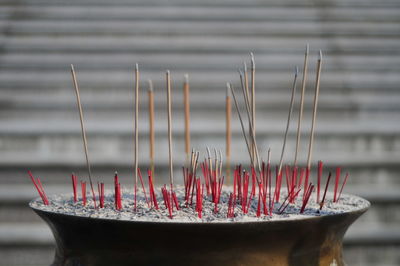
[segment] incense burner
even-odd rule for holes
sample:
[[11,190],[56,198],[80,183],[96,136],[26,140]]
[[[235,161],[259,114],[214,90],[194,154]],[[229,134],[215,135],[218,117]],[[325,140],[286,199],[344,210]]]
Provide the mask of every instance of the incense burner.
[[334,214],[300,218],[296,219],[285,219],[265,221],[217,222],[159,222],[129,221],[110,219],[83,217],[47,211],[30,205],[35,212],[50,226],[56,241],[55,259],[52,265],[59,266],[86,265],[90,266],[113,265],[344,265],[342,250],[342,239],[349,226],[369,208],[369,203],[365,200],[364,206],[355,210]]

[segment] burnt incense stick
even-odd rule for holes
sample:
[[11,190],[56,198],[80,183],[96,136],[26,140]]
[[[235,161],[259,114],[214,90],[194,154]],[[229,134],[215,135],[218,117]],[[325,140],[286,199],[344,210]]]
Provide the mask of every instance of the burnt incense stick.
[[138,123],[139,103],[139,68],[137,63],[135,66],[135,86],[134,90],[135,96],[135,102],[134,123],[134,159],[135,179],[135,185],[134,189],[135,197],[135,204],[134,208],[136,212],[137,209],[136,202],[137,189],[138,177],[138,148],[139,150],[138,144],[139,146],[138,139]]
[[213,174],[212,175],[213,171],[213,166],[212,162],[211,153],[209,147],[206,147],[208,157],[209,169],[209,175],[212,176]]
[[231,99],[229,91],[229,87],[226,90],[226,170],[227,182],[229,185],[230,181],[230,166],[231,146]]
[[243,64],[243,81],[244,87],[246,90],[247,100],[248,102],[246,103],[250,104],[249,97],[250,93],[249,91],[248,76],[247,65],[245,61]]
[[[252,112],[251,110],[252,106],[250,101],[250,94],[251,94],[249,86],[248,73],[247,66],[246,62],[243,62],[243,78],[241,78],[242,82],[242,88],[244,91],[244,95],[246,107]],[[253,142],[254,141],[250,140],[251,147],[253,159],[255,156],[253,152]],[[250,124],[251,122],[252,124],[252,120],[249,120],[249,135],[252,135],[252,132]],[[240,75],[240,70],[239,73]]]
[[248,110],[250,110],[250,102],[248,92],[244,83],[244,77],[243,79],[244,73],[239,69],[238,71],[241,83],[241,86],[244,99],[246,108]]
[[320,49],[319,53],[319,57],[317,61],[317,65],[316,82],[315,87],[314,102],[313,107],[312,122],[310,136],[308,153],[307,164],[307,168],[310,169],[312,156],[314,138],[314,134],[316,119],[318,103],[320,84],[320,78],[322,62],[322,52]]
[[256,154],[255,132],[256,128],[255,119],[256,112],[255,93],[255,63],[254,54],[252,53],[250,53],[251,61],[251,111],[252,131],[253,139],[252,144],[252,148],[253,156],[257,155]]
[[[248,97],[246,96],[246,92],[244,87],[242,85],[242,90],[244,98],[244,101],[247,102],[247,104],[245,104],[249,123],[249,134],[251,137],[251,144],[255,143],[254,144],[255,151],[254,154],[251,148],[251,158],[252,156],[253,160],[254,164],[252,165],[255,169],[255,164],[257,161],[259,170],[260,172],[261,170],[259,158],[259,155],[257,146],[256,142],[255,131],[253,125],[252,116],[251,112],[250,105],[248,104]],[[241,75],[241,73],[239,70],[239,75]],[[252,146],[250,146],[251,147],[252,149]],[[256,157],[256,161],[255,159]]]
[[227,83],[227,87],[230,88],[234,101],[235,105],[238,115],[242,130],[243,137],[245,140],[246,145],[249,153],[250,160],[252,165],[254,165],[253,163],[253,159],[250,148],[248,140],[246,134],[246,130],[245,130],[243,122],[238,105],[235,95],[233,87],[231,83]]
[[284,136],[283,144],[282,148],[281,155],[280,159],[278,172],[280,173],[281,172],[284,155],[286,144],[288,132],[290,124],[291,117],[293,110],[294,101],[295,97],[297,80],[298,74],[298,68],[296,65],[295,72],[294,81],[293,81],[291,98],[290,103],[288,116],[285,133]]
[[169,157],[169,165],[170,185],[172,191],[173,189],[173,180],[174,182],[173,173],[173,168],[172,139],[172,124],[171,103],[171,83],[170,72],[168,69],[166,72],[166,78],[167,98],[167,103],[168,123],[168,137]]
[[189,78],[188,73],[184,75],[185,80],[183,86],[184,98],[185,128],[185,150],[187,163],[188,163],[190,154],[190,104],[189,89],[190,91],[189,82]]
[[[253,158],[250,145],[246,135],[246,131],[244,127],[243,121],[241,116],[237,101],[232,84],[228,83],[227,82],[227,86],[229,86],[233,97],[236,109],[238,114],[242,129],[243,136],[245,140],[248,150],[252,166],[254,167],[256,166],[255,162],[255,158]],[[257,145],[256,146],[255,144],[256,150],[256,160],[258,165],[259,172],[261,172],[261,168],[259,159]],[[255,139],[253,134],[252,137],[252,138],[255,143],[256,144]],[[248,115],[249,117],[249,112]],[[250,124],[252,127],[251,123]]]
[[301,135],[301,126],[303,114],[304,102],[304,98],[307,78],[308,64],[309,46],[307,43],[305,53],[303,69],[303,75],[301,91],[301,96],[300,101],[299,112],[297,128],[296,144],[294,160],[294,166],[298,165],[297,164]]
[[71,72],[76,95],[78,109],[79,111],[80,123],[81,127],[81,131],[83,142],[85,156],[88,173],[89,181],[92,193],[93,200],[95,208],[96,208],[96,199],[92,181],[91,174],[91,169],[88,152],[88,146],[87,142],[86,133],[83,115],[83,112],[81,104],[79,88],[77,81],[76,74],[74,68],[74,67],[71,63]]
[[150,164],[150,168],[153,174],[154,172],[154,144],[155,140],[154,127],[154,96],[153,85],[152,80],[148,80],[149,87],[148,90],[148,98],[149,104],[148,102],[149,114],[149,131],[150,145],[149,150]]

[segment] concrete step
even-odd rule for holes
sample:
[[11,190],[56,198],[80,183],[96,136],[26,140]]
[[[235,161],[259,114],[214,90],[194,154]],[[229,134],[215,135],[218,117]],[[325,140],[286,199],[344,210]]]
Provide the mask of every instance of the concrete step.
[[201,6],[200,2],[198,6],[165,6],[148,6],[124,4],[124,3],[113,6],[82,6],[80,2],[79,5],[62,6],[54,5],[51,3],[44,5],[29,5],[21,7],[13,5],[2,7],[4,14],[0,15],[0,18],[19,19],[28,18],[32,20],[100,20],[126,20],[130,21],[145,20],[165,20],[178,21],[182,20],[191,21],[225,21],[229,22],[234,21],[271,21],[275,20],[280,21],[314,21],[320,18],[321,13],[324,13],[324,21],[357,21],[359,20],[377,22],[399,21],[398,14],[399,11],[395,8],[379,7],[380,8],[362,7],[353,8],[347,7],[333,7],[328,10],[313,6],[307,7],[254,7],[242,6],[238,7],[222,6],[216,6],[212,8],[205,6]]
[[[135,53],[93,53],[89,54],[75,53],[60,53],[56,54],[48,53],[15,53],[11,52],[0,56],[0,68],[7,70],[44,70],[65,70],[66,66],[66,62],[72,62],[82,70],[120,70],[131,69],[133,62],[139,62],[149,70],[163,70],[162,66],[168,65],[172,62],[176,70],[195,72],[215,70],[223,71],[234,66],[239,67],[241,62],[248,59],[246,55],[234,54],[235,55],[203,54],[195,53],[182,56],[176,53],[174,54],[168,53],[153,55],[149,54],[147,55]],[[328,54],[324,57],[325,62],[324,67],[325,73],[342,70],[351,71],[393,71],[400,69],[400,56],[386,55],[372,55],[368,56],[337,54],[332,55]],[[302,62],[304,55],[301,53],[297,54],[262,54],[256,55],[257,70],[260,71],[286,71],[292,67],[294,62]],[[315,71],[315,64],[310,63],[309,71]]]
[[[373,71],[353,72],[348,73],[343,71],[333,71],[323,73],[321,79],[321,94],[323,94],[323,90],[339,90],[343,91],[356,90],[368,90],[376,92],[389,91],[397,91],[397,85],[400,81],[400,78],[396,71],[388,71],[381,73]],[[0,81],[3,87],[10,89],[18,89],[22,88],[34,90],[50,89],[71,88],[71,80],[69,72],[69,66],[65,65],[65,70],[44,72],[35,70],[22,71],[14,70],[5,70],[0,73]],[[75,66],[78,72],[78,80],[82,91],[90,89],[132,88],[133,80],[132,70],[128,69],[117,71],[104,71],[98,70],[91,71],[79,70],[79,66]],[[226,82],[233,82],[239,89],[239,79],[235,66],[229,71],[204,71],[191,75],[191,87],[195,90],[219,90],[225,94],[226,89]],[[256,79],[256,85],[259,89],[272,90],[283,90],[287,91],[292,81],[293,70],[289,66],[287,71],[258,71]],[[146,66],[142,66],[141,80],[153,79],[156,88],[164,88],[165,84],[165,71],[147,71]],[[173,87],[179,86],[181,88],[182,77],[188,72],[176,70],[171,67],[172,73]],[[165,65],[165,70],[169,67]],[[70,93],[71,89],[67,92]]]
[[[398,120],[393,119],[391,125],[387,125],[382,121],[355,120],[321,121],[317,125],[315,136],[317,150],[324,151],[331,150],[346,152],[363,152],[375,150],[375,154],[382,152],[399,150]],[[27,151],[34,151],[41,148],[47,149],[53,147],[53,151],[65,150],[66,154],[70,151],[80,150],[81,142],[81,135],[78,118],[68,120],[52,120],[48,121],[32,120],[22,123],[18,121],[3,121],[0,127],[0,136],[3,142],[3,150],[18,152],[21,143],[30,144],[23,148]],[[117,150],[130,145],[132,138],[132,131],[131,119],[123,120],[86,120],[86,126],[90,147],[113,147]],[[224,149],[225,129],[225,124],[219,122],[218,117],[213,119],[194,119],[191,128],[193,147],[206,145],[217,148]],[[259,117],[259,125],[256,129],[259,147],[267,145],[274,151],[279,151],[282,143],[285,126],[285,121],[272,121]],[[155,128],[156,139],[159,150],[163,150],[167,144],[166,140],[167,134],[165,117],[160,115]],[[183,120],[181,116],[173,121],[173,130],[174,144],[180,151],[183,144]],[[239,122],[234,118],[232,122],[233,147],[245,146]],[[148,134],[148,119],[141,119],[139,130],[140,143],[147,148]],[[308,118],[303,124],[302,131],[304,145],[308,144],[309,124]],[[294,123],[289,131],[288,150],[291,149],[296,133]]]
[[171,21],[165,21],[163,24],[155,21],[138,21],[134,23],[125,21],[60,21],[56,20],[48,22],[27,20],[18,20],[10,21],[4,20],[0,22],[0,28],[6,29],[11,35],[51,35],[55,34],[72,35],[132,35],[144,34],[149,35],[179,36],[196,35],[221,36],[312,36],[326,37],[335,36],[360,37],[394,37],[399,35],[400,31],[397,23],[388,23],[384,22],[380,23],[362,22],[333,22],[319,21],[318,23],[312,22],[301,22],[303,23],[285,21],[275,22],[252,22],[234,21],[227,23],[218,21],[214,22],[205,21],[201,22],[187,22],[183,23]]
[[[75,0],[71,1],[67,4],[61,0],[52,1],[50,0],[23,0],[18,2],[19,5],[27,6],[30,5],[53,5],[55,4],[63,6],[70,6],[71,4],[87,5],[93,5],[94,3],[97,5],[113,6],[118,5],[142,5],[146,6],[150,5],[161,6],[207,6],[211,7],[220,6],[252,6],[263,7],[274,6],[295,7],[299,6],[328,8],[333,7],[375,7],[377,6],[382,7],[386,6],[389,7],[400,6],[396,0],[386,0],[377,2],[370,0],[336,0],[328,2],[316,2],[309,0],[300,2],[293,0],[282,1],[276,0],[270,0],[261,2],[257,0],[251,0],[244,3],[239,0],[225,0],[216,2],[211,0],[207,0],[199,2],[195,0],[186,1],[178,0],[143,0],[132,2],[128,0],[119,0],[111,3],[108,1],[103,0],[99,1],[93,0],[87,0],[83,1]],[[6,0],[2,0],[0,4],[7,5],[16,5],[14,1]]]
[[[77,113],[76,99],[72,88],[64,90],[62,94],[56,93],[45,93],[32,91],[4,90],[0,93],[1,117],[7,118],[12,112],[21,113],[21,117],[32,116],[39,112],[55,117],[67,116],[75,118]],[[326,91],[319,99],[318,114],[323,117],[332,112],[336,115],[343,114],[359,114],[365,112],[379,113],[384,111],[394,113],[399,111],[400,93],[384,94],[377,95],[373,93],[365,92],[354,93],[349,91],[347,96],[337,92]],[[109,91],[101,90],[97,92],[88,92],[84,90],[80,95],[85,113],[102,117],[100,113],[120,119],[132,116],[133,98],[132,92],[125,89],[110,89]],[[206,92],[192,89],[190,93],[190,110],[193,115],[199,117],[207,117],[211,113],[218,117],[224,117],[226,92],[221,90]],[[289,108],[290,92],[289,87],[284,91],[267,91],[262,88],[256,90],[256,108],[259,115],[268,115],[268,119],[272,119],[274,113],[281,113],[283,122]],[[183,90],[176,85],[172,97],[172,107],[175,115],[180,117],[183,112]],[[156,88],[154,95],[155,113],[165,113],[166,105],[165,88]],[[148,116],[148,105],[147,84],[142,84],[139,106],[142,116]],[[304,110],[307,114],[312,111],[314,88],[309,87],[304,102]],[[241,89],[236,88],[236,92],[241,108],[243,104]],[[298,103],[300,96],[300,89],[296,96]],[[235,114],[237,109],[233,105],[233,110]]]
[[312,50],[316,52],[321,49],[328,54],[342,53],[349,54],[360,54],[364,55],[375,54],[379,54],[394,55],[399,53],[398,40],[397,36],[386,38],[364,37],[350,37],[332,36],[328,39],[320,36],[291,36],[281,37],[268,36],[268,38],[257,36],[247,36],[245,39],[237,36],[188,36],[182,37],[176,36],[172,37],[143,35],[131,36],[106,36],[102,35],[94,36],[66,36],[62,35],[52,36],[48,36],[44,35],[40,36],[17,36],[11,35],[1,39],[3,51],[8,52],[26,52],[30,53],[43,52],[64,53],[68,52],[95,53],[122,53],[159,54],[160,52],[179,53],[183,58],[188,53],[203,53],[225,54],[240,53],[245,56],[252,50],[255,54],[268,53],[288,53],[298,55],[304,54],[304,44],[309,43]]

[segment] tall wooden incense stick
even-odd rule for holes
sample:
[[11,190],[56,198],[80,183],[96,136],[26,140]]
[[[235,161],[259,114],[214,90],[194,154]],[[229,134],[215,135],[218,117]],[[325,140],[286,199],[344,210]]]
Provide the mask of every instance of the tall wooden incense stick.
[[297,164],[299,149],[301,134],[301,125],[303,113],[304,102],[304,98],[306,85],[307,77],[308,65],[309,45],[307,44],[305,53],[303,71],[303,75],[301,93],[298,121],[297,127],[297,131],[296,144],[294,162],[294,166],[298,165]]
[[92,193],[93,200],[94,204],[95,209],[96,207],[96,198],[93,186],[91,175],[91,169],[88,152],[88,148],[86,134],[85,126],[83,116],[83,112],[81,104],[79,88],[77,81],[76,74],[74,68],[74,67],[71,63],[71,72],[74,86],[76,95],[78,109],[79,111],[80,123],[81,127],[81,131],[83,142],[84,149],[86,162],[88,173],[89,181]]
[[[253,152],[252,147],[254,146],[251,146],[251,155],[253,159],[253,167],[256,168],[256,162],[257,162],[259,167],[259,171],[261,171],[257,145],[256,142],[255,131],[253,125],[251,109],[248,96],[244,86],[242,86],[242,90],[244,98],[247,114],[248,119],[249,123],[249,134],[251,137],[251,144],[254,143],[255,152]],[[239,71],[239,75],[241,76],[241,71]],[[242,76],[241,78],[241,82],[243,80]],[[256,160],[253,158],[257,158],[257,160]]]
[[[251,61],[251,111],[252,131],[251,133],[254,137],[252,138],[255,138],[255,127],[256,127],[255,120],[256,111],[255,96],[255,65],[254,54],[252,53],[250,53]],[[254,157],[256,154],[256,145],[253,139],[252,144],[252,151]]]
[[[252,108],[251,101],[251,92],[249,87],[249,83],[247,66],[246,62],[243,62],[243,79],[241,76],[241,82],[245,92],[244,95],[246,107],[252,112],[251,109]],[[249,127],[248,132],[249,130],[249,135],[252,135],[252,132],[250,123],[252,123],[252,120],[249,120]],[[255,156],[253,152],[253,142],[250,138],[250,141],[253,159]],[[240,70],[239,72],[239,76],[241,74]]]
[[294,101],[295,97],[297,80],[298,74],[298,67],[296,67],[295,70],[295,74],[293,83],[292,87],[292,91],[289,109],[288,117],[285,131],[283,143],[280,160],[279,164],[279,168],[278,172],[280,173],[282,168],[283,161],[286,144],[288,132],[290,124],[291,117],[293,110]]
[[137,63],[135,66],[135,92],[134,90],[135,96],[135,102],[134,123],[134,159],[135,179],[135,185],[134,189],[135,195],[135,204],[134,208],[136,212],[137,209],[136,202],[137,189],[138,177],[138,148],[139,143],[138,142],[138,123],[139,103],[139,68]]
[[227,83],[227,87],[230,88],[234,100],[235,106],[237,111],[241,126],[242,130],[243,137],[245,140],[246,145],[249,153],[250,160],[252,165],[254,165],[253,161],[254,161],[250,148],[249,142],[246,135],[246,131],[244,127],[243,121],[239,110],[238,105],[234,91],[233,87],[231,83]]
[[[260,163],[258,150],[255,137],[254,134],[249,134],[251,135],[251,139],[255,144],[255,150],[256,150],[254,159],[250,144],[246,136],[246,132],[240,112],[235,94],[233,87],[230,83],[227,83],[227,86],[229,86],[233,97],[236,109],[238,114],[242,129],[242,132],[245,139],[249,154],[251,161],[253,167],[256,168],[256,162],[258,167],[259,172],[261,172],[261,167]],[[252,128],[252,124],[251,122],[249,123],[250,127],[250,132],[253,132]],[[250,114],[251,113],[247,112],[248,117],[250,122]]]
[[166,72],[166,78],[167,98],[167,102],[168,122],[168,136],[169,156],[169,166],[170,182],[171,192],[173,189],[173,180],[174,182],[173,173],[173,168],[172,139],[172,124],[171,103],[171,83],[170,72],[168,69]]
[[[244,79],[245,74],[239,68],[238,72],[240,77],[241,85],[242,90],[245,103],[246,108],[247,110],[251,110],[250,102],[249,98],[248,89],[247,91]],[[250,134],[252,133],[249,124],[249,130]],[[248,122],[251,123],[251,122],[252,121]]]
[[230,165],[231,147],[231,99],[229,91],[229,89],[227,86],[226,93],[226,169],[227,183],[230,184]]
[[311,165],[312,153],[314,137],[314,133],[315,127],[316,118],[318,102],[320,85],[320,79],[322,60],[322,52],[320,49],[319,56],[319,57],[317,61],[317,67],[316,80],[315,89],[314,100],[313,109],[312,122],[310,136],[308,153],[307,164],[307,168],[310,169]]
[[183,83],[184,101],[184,105],[185,125],[185,151],[187,164],[189,163],[190,155],[190,105],[189,88],[190,90],[189,83],[189,78],[188,74],[185,74],[184,79],[185,77],[184,85]]
[[149,119],[150,145],[149,150],[150,164],[150,168],[153,174],[154,174],[154,144],[155,140],[154,125],[154,95],[152,79],[148,81],[149,86],[148,91],[148,97]]

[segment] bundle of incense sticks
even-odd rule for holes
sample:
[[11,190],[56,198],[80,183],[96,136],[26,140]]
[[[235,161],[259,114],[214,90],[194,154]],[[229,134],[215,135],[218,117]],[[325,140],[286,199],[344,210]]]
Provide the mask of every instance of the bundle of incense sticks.
[[[317,61],[313,108],[306,166],[302,167],[298,166],[298,156],[300,152],[301,128],[303,117],[304,101],[308,70],[309,45],[307,45],[305,53],[298,114],[296,141],[293,165],[284,164],[287,138],[295,103],[297,83],[299,71],[296,66],[293,80],[287,120],[279,162],[276,166],[274,176],[270,158],[272,153],[269,148],[267,162],[263,161],[259,154],[256,133],[256,116],[255,61],[253,53],[250,54],[250,80],[246,63],[239,71],[242,99],[244,103],[245,115],[240,112],[239,99],[232,83],[227,83],[226,100],[226,171],[224,176],[222,152],[214,149],[215,156],[213,158],[210,150],[207,146],[207,157],[200,164],[202,176],[198,175],[197,171],[199,164],[199,151],[190,148],[190,125],[189,78],[187,73],[184,78],[183,91],[185,122],[185,146],[186,164],[183,168],[184,197],[181,199],[177,197],[174,186],[173,156],[172,141],[172,115],[171,74],[169,70],[166,71],[166,92],[168,131],[169,185],[164,184],[161,189],[164,206],[167,209],[171,220],[175,211],[193,206],[195,199],[195,210],[200,219],[203,215],[203,200],[209,200],[214,204],[213,212],[218,214],[221,201],[221,195],[225,188],[225,176],[229,180],[230,175],[231,141],[231,95],[237,112],[244,140],[250,160],[250,167],[248,172],[242,165],[235,166],[232,177],[233,183],[227,204],[227,218],[235,218],[235,210],[239,209],[245,214],[249,213],[252,203],[256,201],[256,216],[278,214],[284,213],[288,206],[295,203],[302,191],[300,214],[304,212],[313,193],[316,193],[316,200],[322,210],[326,200],[327,193],[332,173],[328,175],[322,199],[320,193],[320,188],[323,176],[323,163],[318,161],[316,186],[311,180],[311,166],[320,84],[322,61],[321,50]],[[134,113],[133,120],[134,132],[133,136],[134,152],[133,164],[134,178],[134,206],[133,211],[137,211],[138,178],[141,183],[142,192],[148,207],[152,209],[159,209],[156,192],[154,185],[154,143],[155,139],[154,130],[154,88],[150,79],[149,83],[148,96],[150,152],[150,168],[148,172],[147,189],[139,167],[139,144],[138,140],[140,76],[138,63],[136,65],[134,75]],[[83,112],[78,83],[73,65],[71,65],[71,72],[76,95],[85,157],[92,199],[94,208],[104,208],[105,194],[104,183],[98,183],[98,196],[96,196],[93,186]],[[72,174],[73,199],[75,203],[86,205],[86,181],[80,181],[82,193],[79,201],[77,191],[78,177]],[[333,202],[338,202],[349,175],[347,173],[339,190],[341,168],[337,166],[333,194]],[[117,173],[114,177],[114,208],[120,211],[123,207],[123,196]],[[32,181],[45,205],[50,204],[39,178],[37,179],[29,172]],[[281,191],[284,186],[282,181],[286,181],[286,198],[281,201]],[[275,203],[280,203],[279,208],[274,209]],[[95,204],[98,199],[100,204]]]

